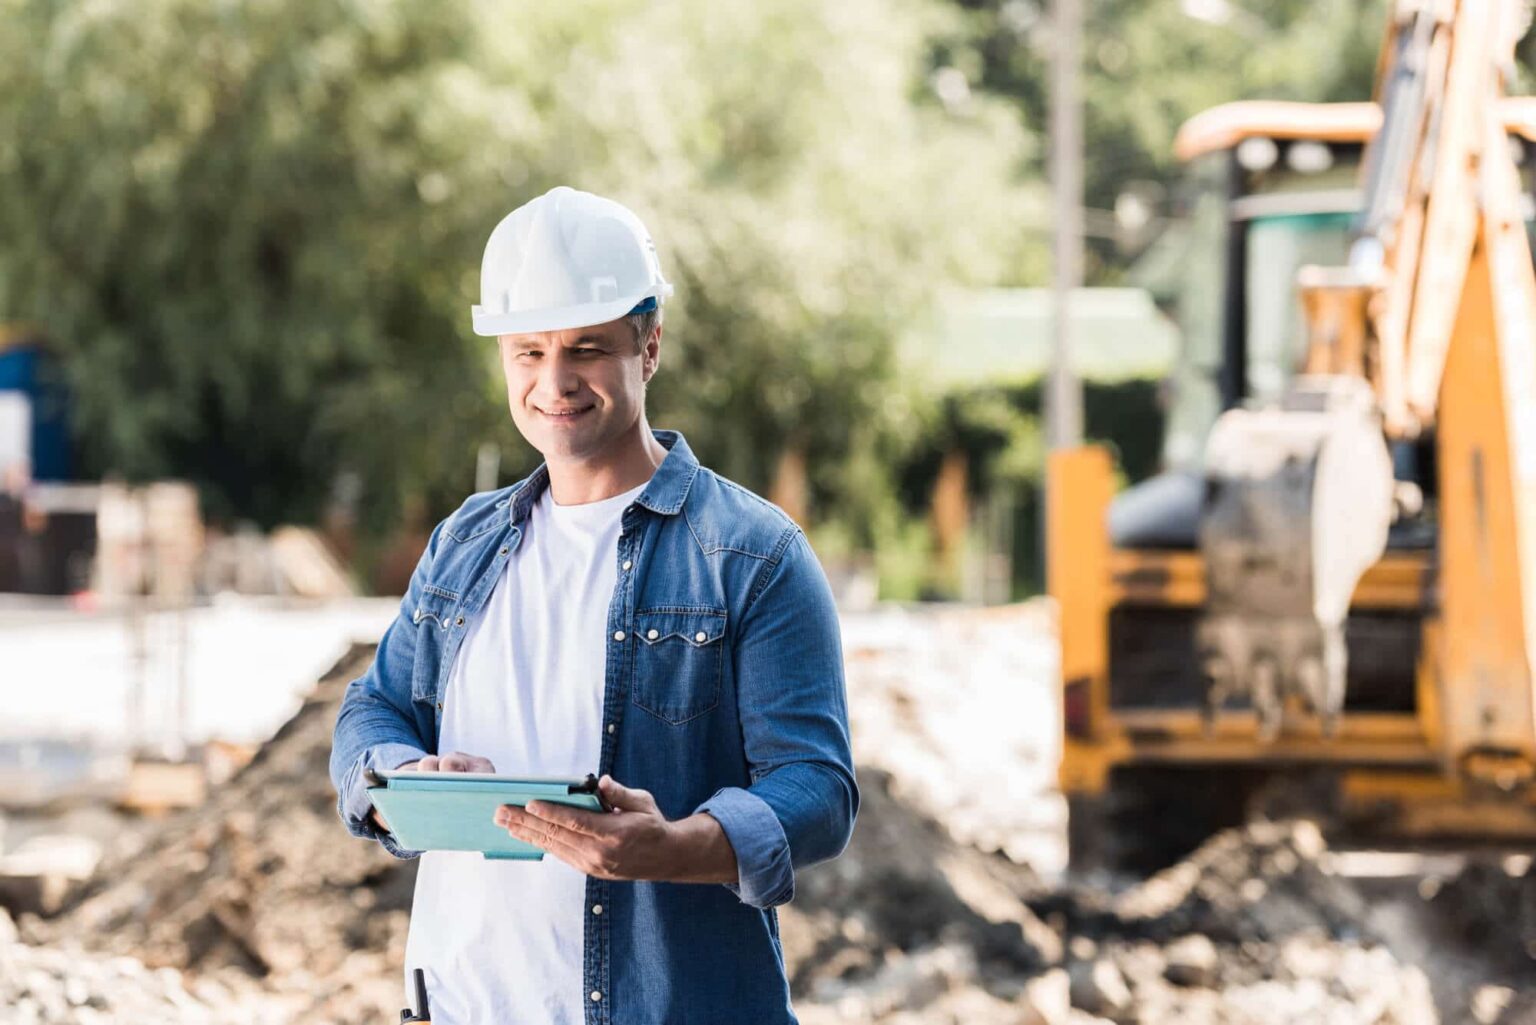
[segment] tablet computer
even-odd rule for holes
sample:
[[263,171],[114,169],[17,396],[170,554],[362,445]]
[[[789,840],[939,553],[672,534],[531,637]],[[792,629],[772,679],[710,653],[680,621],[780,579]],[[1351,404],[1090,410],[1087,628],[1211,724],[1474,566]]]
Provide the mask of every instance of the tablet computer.
[[502,805],[522,806],[535,799],[596,811],[609,810],[598,791],[597,778],[518,777],[486,773],[434,772],[369,770],[367,794],[399,844],[409,850],[479,851],[487,859],[518,860],[541,860],[545,854],[541,848],[518,840],[493,821],[496,810]]

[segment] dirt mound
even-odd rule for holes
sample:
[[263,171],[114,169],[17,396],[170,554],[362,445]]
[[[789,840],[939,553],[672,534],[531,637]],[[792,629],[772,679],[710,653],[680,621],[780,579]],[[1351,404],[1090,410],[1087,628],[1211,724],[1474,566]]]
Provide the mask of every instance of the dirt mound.
[[1030,909],[1064,936],[1074,1004],[1114,1018],[1150,1022],[1380,1022],[1485,1025],[1536,1022],[1536,872],[1528,855],[1472,856],[1450,875],[1346,878],[1315,825],[1307,821],[1255,822],[1214,836],[1186,859],[1143,882],[1116,889],[1098,880],[1057,889],[1029,900]]
[[1449,879],[1428,881],[1419,890],[1438,918],[1444,939],[1486,953],[1500,969],[1517,972],[1536,991],[1536,871],[1530,854],[1511,854],[1501,857],[1474,858]]
[[1184,861],[1145,881],[1113,888],[1098,880],[1049,888],[1007,859],[954,845],[944,830],[892,797],[885,776],[860,775],[869,799],[849,850],[840,861],[805,873],[800,894],[786,911],[784,935],[807,943],[794,951],[796,1005],[807,1025],[836,1022],[1081,1023],[1104,1020],[1145,1023],[1312,1023],[1430,1025],[1438,1020],[1426,977],[1363,927],[1366,903],[1349,882],[1329,874],[1321,863],[1327,846],[1310,822],[1261,822],[1214,837]]
[[[960,733],[929,720],[940,685],[880,684],[872,672],[858,687],[865,746],[908,735],[907,757],[859,762],[863,804],[849,848],[839,859],[800,873],[795,901],[781,909],[783,945],[795,1003],[804,1025],[874,1022],[932,1025],[1085,1025],[1092,1022],[1413,1025],[1520,1022],[1532,1016],[1536,943],[1536,874],[1521,856],[1468,864],[1459,874],[1402,892],[1368,890],[1335,871],[1319,829],[1305,821],[1258,822],[1214,836],[1185,860],[1144,881],[1097,877],[1049,887],[1017,858],[1033,821],[1021,813],[1002,841],[931,809]],[[95,986],[151,1009],[135,1017],[183,1021],[153,1001],[190,1007],[217,1020],[367,1023],[396,1020],[415,863],[396,861],[374,845],[348,839],[337,821],[327,770],[332,727],[346,682],[363,672],[373,651],[360,646],[343,659],[253,761],[200,809],[151,829],[141,848],[112,853],[83,898],[56,920],[23,919],[22,933],[35,947],[0,941],[0,998],[49,1004],[35,1021],[86,1020]],[[1466,971],[1449,990],[1441,983],[1453,947]],[[217,1008],[249,1008],[243,1019]]]
[[1263,821],[1217,834],[1182,861],[1137,884],[1115,886],[1100,877],[1072,883],[1035,896],[1028,903],[1034,912],[1063,933],[1096,941],[1110,939],[1165,944],[1196,932],[1215,942],[1236,945],[1271,942],[1301,932],[1338,940],[1360,940],[1366,902],[1353,885],[1326,872],[1320,862],[1327,846],[1315,824],[1300,820],[1275,823]]
[[166,1025],[205,1025],[213,1020],[231,1025],[262,1025],[289,1021],[285,1009],[250,985],[235,989],[211,979],[188,980],[175,968],[150,969],[135,959],[86,952],[72,945],[54,948],[32,946],[17,941],[16,929],[8,915],[0,913],[0,1020],[37,1025],[87,1025],[94,1022],[154,1022]]
[[1034,974],[1061,958],[1060,940],[1031,913],[1021,897],[1041,885],[1032,872],[999,854],[988,854],[955,842],[946,829],[892,796],[889,774],[873,770],[860,772],[862,807],[848,848],[840,858],[800,873],[794,901],[782,910],[786,962],[794,995],[815,997],[874,976],[886,960],[940,946],[964,948],[969,973],[979,978],[1009,978]]
[[102,866],[92,887],[64,915],[49,921],[27,920],[23,932],[31,943],[57,944],[73,940],[99,951],[132,956],[150,966],[263,979],[270,990],[313,994],[313,1012],[320,1020],[370,1022],[396,1019],[401,1004],[399,979],[416,863],[396,861],[376,845],[346,838],[338,819],[327,769],[332,731],[346,682],[364,672],[372,657],[372,646],[357,646],[321,679],[308,700],[237,776],[215,792],[205,806],[166,821],[137,852],[125,852]]

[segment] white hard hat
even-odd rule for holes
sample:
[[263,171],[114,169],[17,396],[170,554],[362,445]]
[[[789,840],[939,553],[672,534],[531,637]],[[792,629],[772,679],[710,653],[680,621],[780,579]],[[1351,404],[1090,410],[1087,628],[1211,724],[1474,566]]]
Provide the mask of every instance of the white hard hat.
[[474,333],[483,336],[562,330],[609,322],[634,311],[636,306],[660,305],[674,290],[662,276],[654,244],[640,219],[620,203],[561,185],[517,208],[497,225],[486,244],[481,270],[481,303],[472,309]]

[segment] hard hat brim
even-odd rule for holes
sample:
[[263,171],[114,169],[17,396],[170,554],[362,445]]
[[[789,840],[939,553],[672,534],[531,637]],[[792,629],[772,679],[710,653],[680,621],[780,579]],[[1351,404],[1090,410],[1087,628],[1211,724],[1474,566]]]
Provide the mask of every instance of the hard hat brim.
[[521,334],[573,329],[610,322],[626,315],[637,305],[648,298],[663,299],[673,291],[670,285],[663,285],[640,294],[606,302],[559,308],[511,312],[493,312],[480,305],[472,306],[472,320],[474,333],[483,337],[496,337],[507,334]]

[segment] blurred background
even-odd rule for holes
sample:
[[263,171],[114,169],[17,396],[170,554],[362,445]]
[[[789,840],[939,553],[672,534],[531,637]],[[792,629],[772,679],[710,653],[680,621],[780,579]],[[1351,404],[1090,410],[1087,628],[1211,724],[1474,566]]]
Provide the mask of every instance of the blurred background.
[[[10,696],[0,736],[0,1021],[394,1022],[414,868],[344,836],[324,770],[340,689],[366,667],[433,526],[471,492],[510,485],[540,461],[511,425],[494,347],[469,331],[484,240],[506,212],[560,183],[615,197],[642,216],[674,284],[649,419],[684,433],[702,462],[782,505],[810,535],[842,608],[853,731],[867,803],[846,858],[808,872],[784,919],[785,958],[804,1022],[1508,1022],[1536,1020],[1536,877],[1529,876],[1531,729],[1444,745],[1434,687],[1440,553],[1435,487],[1396,514],[1388,598],[1354,597],[1343,730],[1288,723],[1277,746],[1257,696],[1202,733],[1201,597],[1177,596],[1200,548],[1190,517],[1170,533],[1104,519],[1109,494],[1146,481],[1199,506],[1207,440],[1222,410],[1284,397],[1316,333],[1292,287],[1302,265],[1346,260],[1385,53],[1418,55],[1381,0],[908,0],[521,3],[310,0],[0,0],[0,675]],[[1334,827],[1344,791],[1382,801],[1432,791],[1445,807],[1473,806],[1454,771],[1473,752],[1501,795],[1497,811],[1382,839]],[[1103,483],[1076,481],[1048,530],[1047,452],[1095,442]],[[1387,433],[1397,485],[1425,479],[1427,421]],[[1536,115],[1507,115],[1520,217],[1533,219],[1524,150]],[[1201,112],[1255,98],[1346,107],[1233,109],[1179,129]],[[1504,88],[1528,92],[1536,49],[1523,40]],[[1492,553],[1510,563],[1523,534]]]

